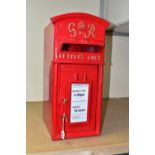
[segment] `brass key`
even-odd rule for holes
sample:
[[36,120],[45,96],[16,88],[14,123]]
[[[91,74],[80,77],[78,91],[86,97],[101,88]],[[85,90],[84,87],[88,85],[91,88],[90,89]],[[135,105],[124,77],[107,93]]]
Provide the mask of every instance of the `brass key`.
[[65,137],[65,133],[64,129],[65,123],[66,115],[67,114],[63,113],[62,118],[62,126],[61,135],[61,139],[63,139],[64,141]]

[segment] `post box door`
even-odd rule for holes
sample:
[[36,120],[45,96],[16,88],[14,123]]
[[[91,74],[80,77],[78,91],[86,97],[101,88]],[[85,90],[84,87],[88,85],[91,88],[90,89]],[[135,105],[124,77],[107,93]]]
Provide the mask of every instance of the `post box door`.
[[[60,133],[63,129],[65,131],[66,137],[73,137],[81,133],[95,129],[96,110],[97,94],[97,81],[98,65],[91,65],[69,64],[61,64],[60,67],[60,81],[59,100],[60,110],[59,125],[59,129]],[[65,118],[62,117],[65,115]]]

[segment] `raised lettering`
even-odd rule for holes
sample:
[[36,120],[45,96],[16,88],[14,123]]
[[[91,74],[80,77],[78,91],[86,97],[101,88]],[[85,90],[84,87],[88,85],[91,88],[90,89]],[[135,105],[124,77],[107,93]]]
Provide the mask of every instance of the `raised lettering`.
[[91,36],[95,38],[95,33],[94,35],[95,29],[95,25],[93,24],[89,24],[88,26],[89,30],[87,35],[86,33],[84,37],[87,38],[89,38]]
[[69,23],[68,27],[68,31],[72,34],[69,35],[72,37],[76,37],[76,36],[75,23]]

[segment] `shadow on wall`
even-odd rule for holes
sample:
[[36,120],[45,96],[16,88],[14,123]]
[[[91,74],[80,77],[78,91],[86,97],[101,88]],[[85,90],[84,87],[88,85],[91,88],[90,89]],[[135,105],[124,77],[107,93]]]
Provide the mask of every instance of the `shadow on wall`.
[[105,42],[105,48],[104,53],[105,51],[104,58],[104,68],[103,83],[103,92],[102,96],[104,99],[102,103],[102,114],[101,127],[103,127],[105,117],[108,105],[109,102],[108,102],[110,87],[110,78],[111,66],[112,62],[111,64],[112,54],[112,35],[111,31],[109,32],[110,31],[106,31]]
[[107,31],[106,33],[105,42],[105,48],[104,63],[104,70],[103,85],[103,92],[102,96],[103,98],[107,98],[109,97],[110,81],[111,64],[112,50],[112,34]]

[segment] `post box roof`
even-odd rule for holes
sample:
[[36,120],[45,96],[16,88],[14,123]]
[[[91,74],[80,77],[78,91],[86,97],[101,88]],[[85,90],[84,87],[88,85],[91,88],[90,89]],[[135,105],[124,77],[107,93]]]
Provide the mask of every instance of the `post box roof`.
[[95,21],[96,21],[101,24],[104,25],[105,29],[106,28],[108,27],[110,23],[109,22],[94,15],[92,15],[87,13],[73,12],[75,13],[70,13],[62,14],[57,16],[51,17],[51,21],[54,23],[63,19],[74,18],[80,18],[80,17],[94,20]]

